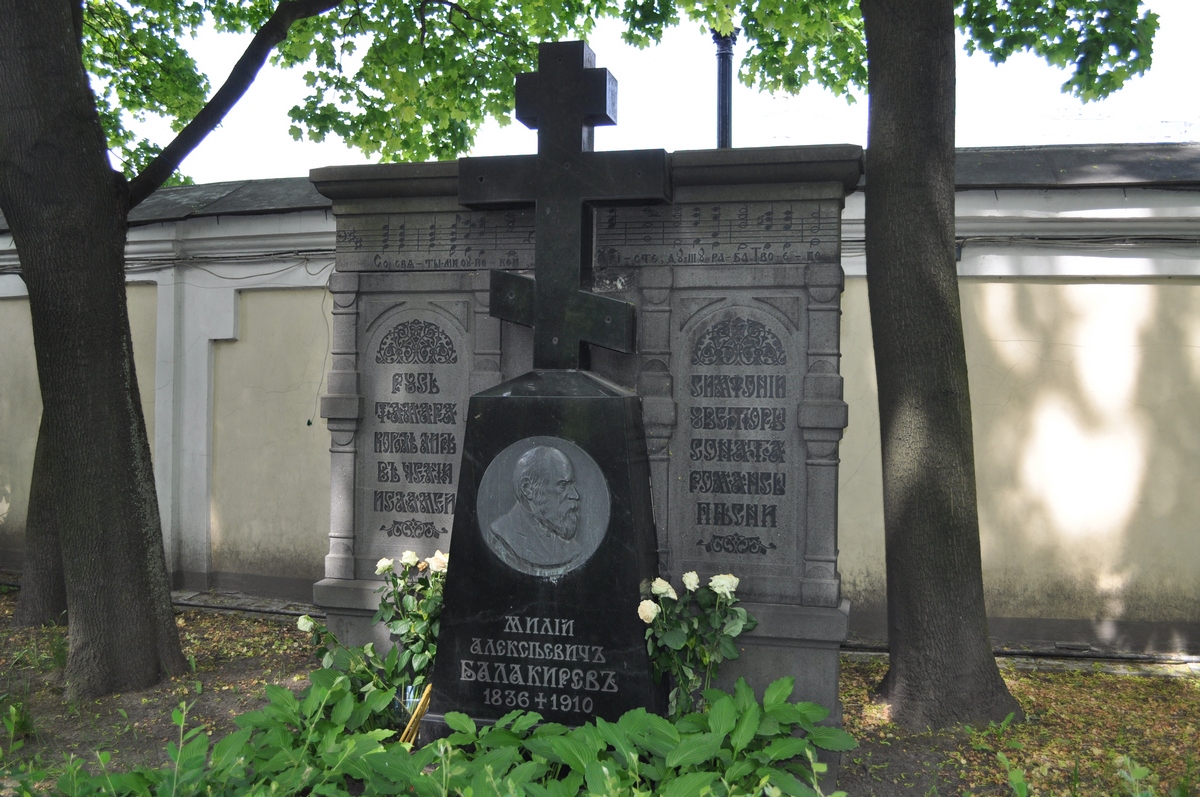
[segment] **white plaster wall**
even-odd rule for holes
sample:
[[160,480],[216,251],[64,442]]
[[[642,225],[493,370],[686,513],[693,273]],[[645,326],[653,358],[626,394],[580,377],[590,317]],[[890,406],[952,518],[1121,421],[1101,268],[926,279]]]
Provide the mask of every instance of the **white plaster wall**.
[[[19,567],[23,554],[30,480],[41,414],[41,405],[28,300],[24,295],[23,284],[16,275],[0,275],[0,279],[8,284],[0,295],[0,369],[0,569]],[[149,439],[154,440],[156,313],[156,291],[153,285],[130,284],[126,287],[136,370],[143,412],[147,423]]]
[[330,347],[331,303],[325,289],[241,291],[238,296],[238,339],[214,343],[211,533],[213,571],[222,574],[259,574],[312,582],[321,579],[328,546],[330,507],[329,470],[329,433],[318,411]]
[[[1200,279],[975,279],[960,281],[972,405],[985,588],[991,616],[1093,620],[1200,621],[1200,490],[1200,359]],[[885,584],[878,419],[865,279],[848,279],[844,300],[842,369],[851,418],[840,454],[840,563],[847,595],[862,608],[882,609]]]

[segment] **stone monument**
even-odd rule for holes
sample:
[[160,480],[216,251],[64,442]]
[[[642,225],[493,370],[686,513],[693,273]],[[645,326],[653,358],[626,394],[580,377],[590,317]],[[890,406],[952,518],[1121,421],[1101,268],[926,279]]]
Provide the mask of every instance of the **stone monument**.
[[[841,207],[861,176],[862,149],[850,145],[712,150],[672,153],[653,167],[669,176],[671,205],[644,182],[596,198],[590,248],[579,217],[582,244],[563,259],[581,263],[579,283],[568,283],[556,304],[618,300],[635,305],[637,354],[590,347],[590,383],[596,391],[634,390],[641,400],[660,572],[675,579],[693,568],[703,576],[730,571],[742,578],[738,593],[760,626],[740,639],[743,657],[724,666],[723,680],[745,673],[754,685],[793,674],[799,697],[837,708],[838,645],[846,638],[848,606],[841,598],[837,564],[837,447],[848,416],[838,373]],[[330,285],[335,313],[332,363],[322,409],[331,431],[332,509],[326,576],[314,589],[314,600],[329,613],[329,626],[350,642],[367,642],[376,601],[375,561],[411,549],[426,558],[439,548],[466,557],[457,530],[468,466],[477,484],[471,504],[488,532],[475,556],[504,557],[546,579],[577,561],[551,544],[520,565],[501,537],[527,514],[551,523],[549,496],[514,478],[522,456],[533,473],[569,472],[556,498],[563,525],[585,541],[590,466],[555,433],[529,428],[475,462],[460,461],[470,397],[535,369],[534,338],[548,330],[523,275],[534,272],[544,230],[525,201],[538,198],[535,157],[453,162],[324,168],[312,172],[318,190],[335,200],[337,263]],[[588,311],[591,327],[572,326],[579,339],[625,341],[632,318],[613,303],[616,313]],[[593,299],[577,298],[590,261]],[[647,180],[646,165],[610,167]],[[524,438],[553,438],[510,451],[504,449]],[[488,464],[498,458],[504,478],[487,478]],[[549,352],[574,345],[549,334]],[[601,185],[625,185],[612,170]]]
[[535,220],[534,278],[491,271],[490,314],[533,328],[533,370],[470,398],[439,647],[433,675],[434,692],[422,732],[427,739],[438,734],[445,711],[462,711],[481,721],[495,720],[514,708],[531,708],[551,721],[578,724],[597,714],[613,720],[634,707],[663,708],[663,690],[654,684],[637,609],[642,587],[658,574],[644,429],[637,395],[583,370],[589,343],[628,353],[634,351],[636,311],[632,304],[591,293],[594,201],[666,202],[671,197],[665,151],[592,152],[592,126],[615,123],[616,83],[582,41],[539,45],[539,72],[517,76],[516,117],[538,132],[538,155],[461,160],[459,174],[460,204],[477,208],[533,203]]

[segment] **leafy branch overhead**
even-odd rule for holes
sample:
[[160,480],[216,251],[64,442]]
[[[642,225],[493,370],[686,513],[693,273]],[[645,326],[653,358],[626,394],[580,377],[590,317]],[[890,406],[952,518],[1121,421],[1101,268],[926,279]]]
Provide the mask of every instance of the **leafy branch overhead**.
[[[741,81],[767,90],[796,92],[811,82],[852,98],[868,85],[864,30],[858,0],[827,2],[751,0],[730,3],[707,0],[431,0],[356,2],[337,0],[246,0],[204,0],[182,4],[171,0],[91,0],[85,4],[82,55],[92,80],[110,146],[130,178],[151,166],[137,186],[137,199],[160,185],[246,91],[273,48],[276,65],[304,68],[309,95],[290,111],[291,135],[321,141],[331,134],[384,161],[453,158],[471,147],[478,126],[487,116],[508,123],[515,73],[534,70],[538,40],[586,37],[600,16],[618,16],[628,25],[624,39],[643,48],[660,38],[666,28],[685,20],[726,33],[736,27],[750,48],[741,66]],[[1086,100],[1103,98],[1149,67],[1157,18],[1133,0],[1075,0],[1066,4],[1031,0],[967,0],[959,5],[957,20],[969,51],[982,50],[999,63],[1017,51],[1030,50],[1070,73],[1062,88]],[[259,32],[229,80],[210,100],[210,78],[200,72],[185,44],[207,23],[224,32]],[[183,137],[164,157],[160,146],[138,136],[131,123],[161,116]]]

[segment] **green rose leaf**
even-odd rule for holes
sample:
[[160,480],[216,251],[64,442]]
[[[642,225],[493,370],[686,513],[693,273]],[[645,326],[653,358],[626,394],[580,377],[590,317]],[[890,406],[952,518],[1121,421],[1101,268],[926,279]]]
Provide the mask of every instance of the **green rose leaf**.
[[688,641],[686,632],[682,629],[678,628],[674,628],[664,633],[660,639],[661,644],[677,651],[683,648]]

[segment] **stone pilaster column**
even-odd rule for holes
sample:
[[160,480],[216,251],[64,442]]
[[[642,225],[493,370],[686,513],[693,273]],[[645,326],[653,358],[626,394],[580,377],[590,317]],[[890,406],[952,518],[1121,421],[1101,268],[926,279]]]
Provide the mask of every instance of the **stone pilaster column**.
[[331,436],[331,510],[328,554],[325,559],[325,578],[351,580],[355,578],[354,552],[355,534],[355,442],[362,411],[362,400],[359,389],[357,325],[358,318],[357,301],[359,278],[358,274],[334,272],[330,277],[329,288],[333,298],[333,324],[332,363],[327,382],[328,393],[321,398],[321,416],[326,419]]
[[482,269],[474,277],[473,329],[474,349],[473,367],[470,378],[470,393],[473,394],[497,385],[502,381],[501,364],[501,319],[490,316],[489,309],[490,296],[489,286],[490,272]]
[[671,360],[671,308],[669,302],[673,273],[671,267],[644,267],[639,272],[639,284],[641,295],[638,337],[638,350],[641,360],[637,389],[642,401],[643,420],[651,475],[651,490],[658,543],[659,568],[665,574],[670,572],[668,545],[669,469],[669,444],[676,422],[676,404],[673,397],[673,380],[670,372]]
[[802,605],[836,607],[840,604],[840,580],[837,570],[837,534],[838,448],[848,417],[847,406],[843,399],[843,380],[838,371],[840,352],[840,294],[844,286],[844,276],[841,267],[835,263],[813,263],[806,267],[805,281],[808,295],[808,346],[803,398],[798,408],[799,425],[806,452],[806,533],[801,595]]

